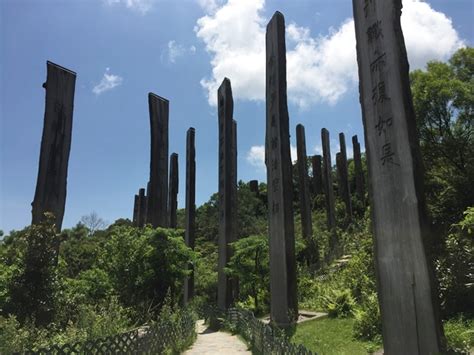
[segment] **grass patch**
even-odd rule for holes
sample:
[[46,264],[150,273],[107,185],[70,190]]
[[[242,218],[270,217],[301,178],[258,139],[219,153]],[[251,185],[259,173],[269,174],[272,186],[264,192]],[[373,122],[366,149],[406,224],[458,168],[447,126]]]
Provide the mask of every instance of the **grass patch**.
[[292,342],[302,344],[308,349],[321,355],[350,355],[367,354],[369,350],[372,352],[382,347],[383,345],[360,341],[353,338],[352,331],[354,322],[354,318],[347,318],[343,319],[337,318],[321,318],[313,321],[309,321],[298,325],[295,333],[292,338]]

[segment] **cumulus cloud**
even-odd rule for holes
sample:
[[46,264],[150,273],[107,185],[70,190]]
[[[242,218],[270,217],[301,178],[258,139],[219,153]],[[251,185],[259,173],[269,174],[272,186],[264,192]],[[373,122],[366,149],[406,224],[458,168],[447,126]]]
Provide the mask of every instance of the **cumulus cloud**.
[[201,84],[208,94],[209,104],[215,105],[217,90],[225,76],[231,79],[234,97],[249,100],[262,100],[265,89],[264,65],[265,19],[260,15],[264,5],[264,0],[229,0],[226,4],[220,7],[213,13],[198,19],[195,29],[197,37],[205,43],[206,49],[212,56],[211,62],[212,70],[211,78],[201,79]]
[[265,168],[265,148],[262,144],[262,146],[252,146],[248,152],[246,156],[246,159],[248,163],[257,168],[264,170]]
[[401,20],[411,69],[424,67],[427,61],[435,59],[440,60],[446,60],[458,49],[465,46],[465,42],[460,38],[457,32],[453,27],[452,20],[443,13],[435,11],[429,4],[423,1],[415,0],[405,1],[403,3],[403,10]]
[[[249,164],[259,169],[264,170],[266,169],[265,164],[265,147],[263,144],[258,146],[252,146],[248,152],[247,151],[246,159]],[[290,148],[291,158],[294,163],[297,159],[297,150],[296,146],[291,145]]]
[[176,41],[172,40],[168,42],[168,43],[166,51],[166,55],[169,62],[174,64],[178,58],[183,56],[187,53],[194,54],[196,51],[196,47],[192,45],[188,48],[180,44],[176,43]]
[[[268,19],[263,17],[265,0],[229,0],[224,4],[219,5],[217,1],[207,0],[199,0],[204,4],[209,3],[208,14],[198,19],[195,29],[197,37],[205,43],[206,50],[211,54],[212,72],[210,76],[201,80],[201,85],[207,91],[209,105],[216,105],[216,90],[225,76],[231,79],[234,97],[243,100],[264,100],[265,90],[265,29]],[[327,35],[312,36],[308,28],[299,26],[295,23],[287,23],[287,80],[289,100],[303,109],[320,102],[334,104],[350,89],[357,83],[357,69],[354,26],[353,19],[348,18],[336,27],[330,28]],[[426,2],[419,0],[405,0],[402,16],[402,21],[411,69],[423,67],[427,61],[432,59],[445,60],[456,50],[464,45],[449,19],[445,14],[436,11]]]
[[142,14],[146,14],[152,7],[153,3],[156,0],[102,0],[108,5],[113,5],[122,4],[126,6],[126,7],[130,9],[138,12]]
[[92,92],[98,96],[99,95],[105,92],[113,89],[118,86],[122,84],[123,78],[117,75],[112,74],[108,73],[110,72],[110,68],[106,68],[106,70],[101,80],[97,85],[93,87]]
[[219,7],[223,0],[198,0],[198,3],[203,9],[205,11],[208,13],[213,13]]

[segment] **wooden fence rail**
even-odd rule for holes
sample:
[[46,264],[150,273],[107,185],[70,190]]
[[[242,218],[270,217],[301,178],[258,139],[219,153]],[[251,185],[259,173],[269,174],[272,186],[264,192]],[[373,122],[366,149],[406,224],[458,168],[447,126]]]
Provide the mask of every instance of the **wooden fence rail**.
[[161,320],[156,324],[139,328],[123,333],[112,336],[79,342],[53,346],[49,348],[42,348],[17,354],[34,355],[64,355],[95,354],[99,355],[120,354],[162,354],[177,348],[181,344],[191,342],[195,335],[195,318],[191,312],[184,312],[182,317],[177,321]]
[[288,337],[284,336],[283,331],[264,323],[260,320],[256,318],[252,312],[244,309],[230,308],[226,313],[222,313],[214,309],[208,309],[205,313],[207,318],[220,317],[224,318],[226,323],[232,330],[241,335],[254,351],[261,354],[310,355],[318,355],[303,347],[305,346],[291,343]]

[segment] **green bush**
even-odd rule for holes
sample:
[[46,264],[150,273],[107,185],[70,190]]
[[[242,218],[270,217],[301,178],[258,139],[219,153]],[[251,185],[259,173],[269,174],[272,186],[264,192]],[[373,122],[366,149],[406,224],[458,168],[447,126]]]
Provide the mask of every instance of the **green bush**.
[[445,253],[437,260],[436,267],[440,287],[441,305],[444,317],[451,317],[456,314],[464,312],[470,312],[472,316],[474,313],[474,286],[472,282],[472,276],[474,264],[474,207],[470,207],[464,213],[464,218],[458,223],[453,224],[449,234],[444,242]]
[[381,338],[382,326],[381,319],[377,297],[376,293],[373,293],[365,297],[365,301],[360,308],[355,311],[355,322],[353,328],[353,333],[354,337],[358,339],[377,342],[381,342]]
[[16,237],[23,240],[26,246],[24,251],[17,261],[17,266],[20,271],[13,277],[9,280],[8,292],[9,296],[4,308],[5,314],[15,314],[21,323],[29,319],[34,320],[37,325],[44,326],[53,321],[57,311],[58,283],[57,265],[59,244],[59,236],[56,232],[56,227],[54,223],[54,215],[50,213],[44,213],[45,217],[43,221],[37,225],[33,225],[27,228]]
[[470,349],[474,346],[474,320],[467,320],[461,316],[457,318],[451,319],[444,323],[444,329],[447,342],[448,351],[452,351],[458,353],[469,353]]
[[46,327],[38,327],[31,321],[20,323],[14,315],[6,317],[0,316],[0,354],[8,354],[30,350],[35,350],[42,347],[46,348],[57,345],[109,336],[122,332],[130,328],[131,324],[126,311],[118,302],[116,298],[112,298],[102,306],[82,305],[79,308],[78,319],[74,322],[70,321],[64,328],[55,323],[51,323]]
[[0,316],[0,354],[9,354],[17,352],[21,352],[27,350],[29,346],[30,342],[29,330],[25,328],[21,328],[20,323],[15,316],[11,315],[7,317]]
[[351,316],[353,313],[355,305],[355,302],[351,294],[350,290],[345,289],[343,290],[332,290],[331,294],[325,297],[324,300],[325,309],[328,313],[328,316],[333,318],[337,317],[342,318]]

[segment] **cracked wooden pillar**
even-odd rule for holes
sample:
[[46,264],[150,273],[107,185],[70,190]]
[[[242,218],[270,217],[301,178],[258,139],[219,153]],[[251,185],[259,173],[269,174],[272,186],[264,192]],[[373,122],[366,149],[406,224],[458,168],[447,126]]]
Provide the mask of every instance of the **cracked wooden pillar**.
[[134,227],[138,226],[138,217],[139,201],[139,197],[136,193],[134,196],[134,200],[133,217],[132,222]]
[[[195,196],[196,169],[195,156],[195,129],[191,127],[187,130],[186,145],[186,174],[185,219],[185,242],[188,247],[194,250],[195,246],[195,213],[196,215]],[[187,267],[191,270],[191,274],[185,279],[184,288],[183,303],[186,305],[194,296],[194,268],[192,264]]]
[[339,133],[340,151],[340,162],[338,168],[338,174],[340,177],[340,186],[341,196],[345,205],[346,215],[347,221],[350,222],[352,218],[352,208],[350,188],[349,184],[347,156],[345,138],[344,133]]
[[356,194],[358,199],[361,203],[363,208],[365,208],[365,191],[364,174],[362,166],[361,153],[360,148],[360,144],[358,141],[357,135],[354,135],[352,138],[354,157],[355,176]]
[[150,186],[149,193],[147,197],[147,223],[151,224],[154,228],[159,227],[168,227],[168,133],[169,111],[169,101],[153,93],[149,93],[148,97],[151,132],[151,148],[150,171]]
[[438,302],[433,281],[430,262],[427,257],[423,241],[427,239],[429,231],[426,216],[423,181],[423,169],[409,80],[409,68],[400,20],[402,5],[400,0],[369,1],[353,0],[360,85],[360,97],[365,135],[365,143],[369,177],[369,193],[371,205],[377,275],[378,296],[381,311],[384,348],[385,354],[436,354],[444,352],[444,338],[437,306]]
[[300,211],[301,221],[302,235],[307,244],[308,255],[306,255],[306,259],[309,264],[316,264],[319,260],[319,254],[317,246],[313,238],[312,219],[311,197],[307,165],[306,145],[305,138],[305,130],[303,125],[299,124],[296,127],[297,151],[297,160],[299,192]]
[[269,224],[270,268],[270,296],[271,320],[281,327],[288,327],[296,321],[298,314],[294,227],[293,206],[292,165],[290,150],[289,118],[287,104],[286,63],[285,27],[284,17],[280,12],[276,12],[267,26],[266,33],[266,123],[265,162],[267,169]]
[[326,204],[327,222],[328,230],[330,231],[329,250],[325,257],[327,264],[340,255],[338,239],[336,232],[335,198],[333,188],[332,165],[331,159],[330,146],[329,131],[324,128],[321,131],[322,144],[323,148],[323,179]]
[[233,289],[234,283],[232,279],[225,274],[224,269],[229,261],[231,253],[230,243],[236,240],[236,232],[235,228],[236,224],[237,212],[235,208],[235,190],[234,181],[236,177],[235,166],[236,162],[234,142],[236,131],[233,119],[233,102],[231,84],[229,79],[225,78],[218,90],[218,110],[219,132],[219,229],[218,256],[218,307],[223,310],[229,308],[233,303],[235,290]]
[[76,73],[51,62],[47,60],[47,78],[43,86],[46,90],[45,109],[39,164],[36,188],[32,206],[32,224],[38,224],[43,220],[45,212],[52,212],[55,217],[56,231],[61,231],[66,199],[68,164],[71,144]]
[[169,195],[168,199],[169,203],[169,228],[177,228],[177,198],[179,186],[178,153],[172,153],[170,157],[170,164],[169,187]]
[[315,197],[320,195],[323,194],[323,190],[322,169],[322,159],[321,155],[314,155],[312,158],[312,169],[313,175],[312,180],[313,190]]
[[145,195],[145,191],[144,187],[139,189],[138,200],[137,223],[137,227],[141,228],[145,226],[146,222],[147,199]]

